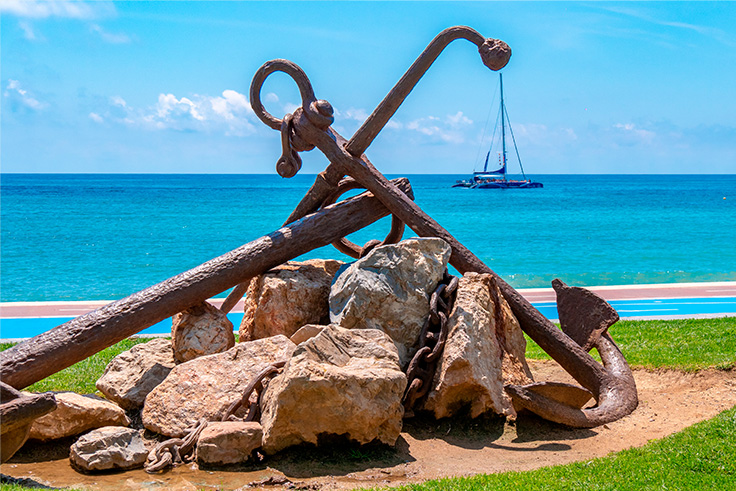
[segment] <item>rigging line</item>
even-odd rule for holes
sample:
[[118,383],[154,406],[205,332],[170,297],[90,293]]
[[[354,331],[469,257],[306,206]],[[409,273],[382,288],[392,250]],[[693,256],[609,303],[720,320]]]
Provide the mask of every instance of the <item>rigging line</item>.
[[[478,151],[474,162],[473,171],[474,172],[479,161],[487,128],[488,128],[488,124],[490,120],[490,115],[492,111],[494,104],[496,95],[498,91],[498,87],[497,86],[494,92],[487,116],[482,135],[481,140],[478,147]],[[494,132],[495,135],[495,129]]]
[[[500,110],[499,110],[494,127],[494,131],[491,139],[488,154],[490,155],[491,150],[492,152],[493,145],[495,141],[495,136],[499,126],[500,112]],[[488,169],[484,168],[484,172],[488,171],[486,170]]]
[[519,163],[522,175],[524,180],[526,180],[526,177],[524,172],[523,167],[518,150],[515,139],[512,127],[510,123],[510,121],[507,110],[504,108],[507,120],[509,121],[509,124],[508,124],[514,146]]

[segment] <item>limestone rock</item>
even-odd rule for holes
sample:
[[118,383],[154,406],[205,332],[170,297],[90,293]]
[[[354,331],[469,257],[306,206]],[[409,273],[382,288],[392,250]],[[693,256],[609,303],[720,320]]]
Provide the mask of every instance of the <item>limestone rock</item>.
[[401,400],[406,384],[406,376],[400,370],[397,350],[390,338],[381,331],[373,329],[346,329],[333,324],[324,328],[320,334],[300,344],[280,375],[269,382],[262,399],[263,450],[270,455],[290,446],[305,442],[317,444],[320,435],[341,435],[363,444],[374,440],[393,445],[398,437],[402,426],[403,408]]
[[335,274],[343,263],[335,260],[314,259],[303,262],[289,262],[251,280],[246,293],[243,319],[239,331],[240,341],[248,341],[281,334],[289,337],[305,324],[315,324],[327,319],[328,313],[328,300],[331,283]]
[[194,426],[202,417],[210,421],[218,421],[230,404],[242,397],[244,390],[256,374],[272,363],[289,360],[296,345],[283,335],[250,342],[239,343],[224,353],[204,356],[176,366],[165,380],[150,392],[145,401],[142,416],[143,426],[152,431],[173,437],[182,437],[188,428]]
[[149,453],[144,445],[140,432],[134,429],[111,426],[97,429],[82,436],[70,447],[70,460],[75,467],[84,471],[119,470],[131,469],[143,466]]
[[59,392],[54,395],[57,402],[57,409],[35,420],[31,427],[29,438],[47,441],[75,435],[91,429],[109,426],[128,426],[130,422],[125,413],[118,405],[93,395],[81,395],[71,392]]
[[145,343],[136,345],[129,350],[118,355],[109,363],[102,376],[96,383],[97,389],[109,399],[115,402],[123,408],[129,410],[141,407],[148,393],[155,387],[164,380],[175,365],[172,348],[172,344],[170,340],[158,338]]
[[224,312],[205,301],[173,316],[172,322],[172,344],[175,359],[179,362],[185,362],[201,356],[218,353],[226,351],[234,346],[235,340],[233,331],[234,327]]
[[368,328],[381,329],[389,335],[397,346],[402,366],[407,365],[416,349],[420,332],[429,313],[429,298],[441,279],[447,266],[451,250],[446,242],[439,238],[407,239],[399,243],[377,247],[366,256],[350,265],[335,278],[330,295],[330,321],[347,328]]
[[289,339],[297,345],[319,334],[323,330],[325,326],[323,325],[307,324],[298,329]]
[[262,426],[256,422],[210,422],[201,433],[198,440],[196,453],[199,464],[221,465],[242,463],[248,461],[252,456],[254,451],[262,446]]
[[525,360],[526,342],[518,323],[490,274],[467,273],[459,281],[456,300],[448,321],[448,339],[442,356],[439,361],[432,387],[424,403],[423,409],[432,411],[436,418],[451,416],[466,407],[470,407],[470,416],[474,418],[487,411],[507,416],[516,416],[511,401],[502,388],[507,384],[526,384],[531,382],[531,374]]

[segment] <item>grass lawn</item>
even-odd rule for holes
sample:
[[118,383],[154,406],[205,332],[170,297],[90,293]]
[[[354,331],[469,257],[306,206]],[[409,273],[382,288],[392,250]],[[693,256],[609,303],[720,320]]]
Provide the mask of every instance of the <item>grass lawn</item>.
[[[736,490],[736,407],[713,418],[640,448],[627,450],[598,459],[526,472],[514,472],[430,481],[401,488],[415,490],[489,490],[514,488],[527,490],[546,489],[577,489],[596,490],[703,489]],[[708,368],[729,369],[736,367],[736,318],[658,321],[622,321],[611,327],[611,334],[632,366],[653,369],[674,369],[692,371]],[[121,342],[30,387],[31,391],[70,390],[82,393],[94,393],[96,381],[114,356],[145,340],[135,339]],[[549,358],[535,343],[528,341],[527,357],[533,359]],[[28,488],[2,484],[0,490],[19,490]],[[0,351],[12,345],[0,345]]]
[[[707,368],[728,369],[736,367],[736,317],[725,318],[638,321],[619,321],[608,330],[631,366],[650,369],[666,368],[687,371],[694,371]],[[542,349],[527,337],[527,359],[551,359]],[[597,356],[597,352],[592,349],[592,355]]]
[[[144,338],[131,338],[122,341],[74,365],[48,377],[32,385],[25,390],[33,392],[58,391],[72,391],[82,394],[94,393],[96,391],[95,382],[99,379],[108,363],[117,355],[128,350],[134,345],[151,340]],[[0,351],[10,348],[14,343],[0,343]]]

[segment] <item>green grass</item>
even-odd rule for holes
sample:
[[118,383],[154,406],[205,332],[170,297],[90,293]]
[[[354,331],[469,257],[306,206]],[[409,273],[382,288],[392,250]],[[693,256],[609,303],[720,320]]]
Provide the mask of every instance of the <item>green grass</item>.
[[[72,391],[82,394],[94,393],[96,390],[95,383],[103,373],[108,363],[117,355],[128,350],[135,345],[150,340],[145,338],[129,338],[101,351],[94,355],[38,382],[24,389],[33,392],[58,391]],[[8,343],[1,343],[0,351],[10,348],[14,344]]]
[[722,413],[710,420],[699,423],[679,432],[641,447],[622,451],[602,458],[524,472],[509,472],[501,474],[481,475],[465,478],[451,478],[424,482],[399,488],[403,490],[442,490],[483,491],[516,489],[523,490],[579,490],[594,491],[689,490],[736,490],[736,407]]
[[[637,321],[621,321],[610,327],[610,333],[631,366],[653,369],[665,368],[692,371],[708,368],[729,369],[736,367],[736,316],[726,318]],[[527,359],[549,359],[549,355],[527,337]]]

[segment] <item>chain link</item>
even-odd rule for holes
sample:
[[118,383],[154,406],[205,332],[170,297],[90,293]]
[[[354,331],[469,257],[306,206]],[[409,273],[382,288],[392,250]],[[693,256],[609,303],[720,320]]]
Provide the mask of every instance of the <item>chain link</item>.
[[[195,426],[187,430],[187,435],[183,438],[171,438],[158,444],[150,451],[144,468],[147,473],[156,473],[164,470],[170,466],[176,466],[193,460],[195,447],[201,433],[208,424],[207,419],[203,418]],[[258,373],[245,389],[241,398],[235,401],[227,408],[220,421],[260,421],[260,403],[269,379],[279,373],[286,362],[282,361],[269,365]],[[235,416],[240,408],[248,406],[248,411],[245,417],[241,419]],[[249,401],[254,390],[258,395],[255,401]]]
[[430,313],[422,328],[419,341],[419,348],[410,362],[406,372],[408,382],[402,401],[405,411],[405,417],[412,417],[414,408],[419,400],[427,394],[431,387],[438,362],[443,351],[448,335],[448,318],[454,304],[456,290],[458,283],[458,278],[445,271],[442,280],[430,297]]

